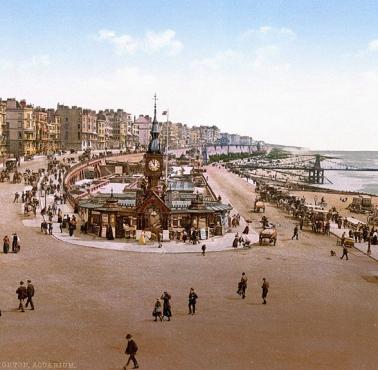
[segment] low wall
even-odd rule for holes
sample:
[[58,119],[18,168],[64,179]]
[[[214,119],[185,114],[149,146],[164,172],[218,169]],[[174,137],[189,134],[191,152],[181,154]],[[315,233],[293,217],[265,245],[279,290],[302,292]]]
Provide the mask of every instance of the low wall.
[[[70,194],[71,186],[72,188],[73,183],[77,181],[81,174],[87,167],[91,166],[95,166],[100,164],[104,164],[106,159],[110,159],[115,158],[127,155],[123,153],[118,153],[116,154],[112,154],[108,156],[103,156],[99,158],[90,159],[86,161],[83,161],[73,165],[65,174],[63,180],[63,187],[68,201],[73,208],[77,204],[77,200],[87,194],[85,194],[75,197]],[[90,188],[90,190],[94,190],[97,188],[107,184],[110,181],[104,178],[104,182],[97,184],[94,188]]]

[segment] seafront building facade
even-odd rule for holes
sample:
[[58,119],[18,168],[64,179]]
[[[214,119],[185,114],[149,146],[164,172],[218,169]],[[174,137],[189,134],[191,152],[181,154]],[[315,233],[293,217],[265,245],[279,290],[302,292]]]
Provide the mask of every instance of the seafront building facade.
[[63,149],[84,150],[88,148],[93,149],[97,149],[97,115],[95,111],[75,106],[70,107],[58,104],[56,112],[60,117],[61,123],[61,145]]
[[55,109],[47,109],[47,119],[48,141],[48,145],[47,149],[48,153],[56,152],[57,151],[61,150],[61,119],[59,115],[57,115]]
[[[35,107],[24,100],[17,101],[14,97],[6,100],[0,99],[0,155],[5,156],[32,155],[38,153],[45,154],[61,150],[84,150],[88,148],[102,150],[115,149],[133,151],[137,149],[145,150],[149,143],[152,120],[149,115],[140,114],[137,118],[131,114],[121,109],[108,109],[96,111],[75,106],[70,107],[58,103],[56,110],[52,108]],[[203,125],[189,127],[186,123],[162,122],[160,124],[162,148],[177,149],[196,147],[203,147],[207,145],[250,145],[254,143],[251,137],[225,133],[221,133],[218,127],[214,125],[209,126]]]
[[151,118],[147,115],[139,115],[139,117],[138,118],[134,120],[134,124],[136,127],[138,134],[138,142],[140,147],[143,148],[147,148],[149,141],[150,135],[150,131],[152,126],[152,122]]
[[18,156],[27,155],[34,155],[37,151],[36,143],[37,131],[33,111],[33,106],[27,104],[24,99],[19,102],[14,99],[8,99],[6,107],[6,125],[8,129],[8,151],[14,155]]
[[8,142],[7,144],[8,135],[7,130],[8,132],[6,121],[6,105],[7,107],[6,101],[0,100],[0,154],[3,159],[7,154],[8,150],[7,151]]
[[48,141],[49,137],[48,130],[48,121],[47,117],[48,117],[47,111],[43,108],[38,107],[33,110],[33,117],[35,122],[36,132],[36,153],[47,153],[48,149]]

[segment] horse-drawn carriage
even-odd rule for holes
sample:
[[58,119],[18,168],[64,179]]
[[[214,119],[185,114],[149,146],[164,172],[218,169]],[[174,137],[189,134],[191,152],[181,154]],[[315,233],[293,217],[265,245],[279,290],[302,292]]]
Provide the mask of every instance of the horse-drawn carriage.
[[377,206],[371,210],[367,218],[367,221],[369,225],[378,226],[378,208]]
[[86,149],[85,149],[83,153],[78,157],[79,159],[79,161],[85,161],[90,159],[91,157],[91,150],[92,149],[88,148]]
[[0,182],[8,182],[10,178],[9,175],[8,171],[4,170],[0,172]]
[[18,163],[16,158],[10,158],[5,161],[5,170],[8,172],[13,172],[17,167],[17,163]]
[[274,247],[276,245],[277,237],[277,231],[274,226],[270,228],[264,228],[259,234],[259,243],[261,246],[264,242],[268,242],[268,244],[269,244],[273,243]]
[[264,202],[261,201],[256,199],[254,203],[254,205],[253,212],[257,213],[261,213],[260,212],[261,209],[264,214],[265,212],[265,206]]
[[13,183],[21,183],[21,181],[23,177],[21,173],[16,170],[13,176],[12,184]]

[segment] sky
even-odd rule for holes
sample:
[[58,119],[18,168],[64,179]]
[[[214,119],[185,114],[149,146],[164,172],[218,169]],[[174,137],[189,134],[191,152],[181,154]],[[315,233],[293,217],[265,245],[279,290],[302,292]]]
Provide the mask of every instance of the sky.
[[217,1],[203,0],[160,1],[46,0],[20,1],[0,1],[0,98],[15,97],[43,107],[55,107],[58,102],[93,109],[122,108],[135,115],[153,113],[153,94],[157,93],[159,120],[165,120],[161,112],[168,109],[170,120],[194,125],[217,125],[223,132],[236,133],[272,143],[327,150],[378,150],[378,2],[374,0],[313,1],[309,0],[274,1],[232,0]]

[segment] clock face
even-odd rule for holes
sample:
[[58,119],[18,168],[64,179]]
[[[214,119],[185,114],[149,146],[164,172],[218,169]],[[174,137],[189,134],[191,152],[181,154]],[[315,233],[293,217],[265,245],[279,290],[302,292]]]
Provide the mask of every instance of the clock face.
[[151,171],[155,171],[154,172],[159,170],[160,166],[160,162],[156,159],[153,159],[148,162],[148,167]]

